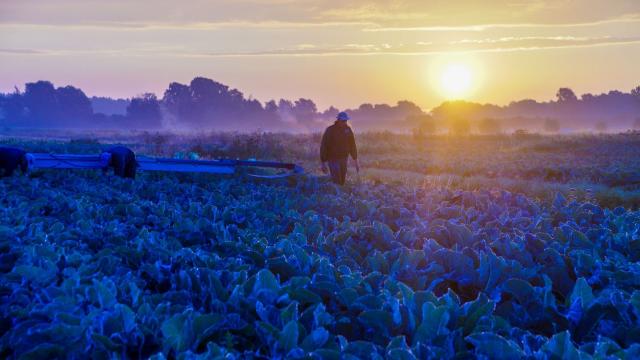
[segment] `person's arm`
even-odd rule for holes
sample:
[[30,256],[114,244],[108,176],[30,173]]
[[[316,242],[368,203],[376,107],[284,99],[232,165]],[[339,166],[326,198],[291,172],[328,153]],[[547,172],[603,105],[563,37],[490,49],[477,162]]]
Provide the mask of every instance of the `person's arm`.
[[357,173],[360,169],[358,161],[358,157],[357,148],[355,140],[355,136],[352,131],[351,133],[350,140],[350,154],[354,162]]
[[327,132],[326,130],[323,134],[321,142],[320,151],[321,168],[324,174],[328,172],[327,165],[328,157],[327,142],[328,135],[327,137]]

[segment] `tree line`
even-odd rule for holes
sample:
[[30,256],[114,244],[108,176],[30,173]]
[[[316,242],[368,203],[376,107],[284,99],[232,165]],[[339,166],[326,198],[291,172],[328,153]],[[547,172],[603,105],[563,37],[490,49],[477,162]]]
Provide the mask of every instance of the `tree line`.
[[508,131],[521,130],[550,133],[556,133],[562,131],[590,131],[601,132],[631,129],[640,130],[640,85],[627,93],[615,90],[600,94],[584,94],[579,97],[569,88],[560,88],[556,94],[556,99],[544,103],[529,99],[512,102],[505,106],[501,106],[463,101],[453,101],[445,102],[431,111],[431,121],[423,121],[421,126],[425,132],[436,131],[438,126],[446,126],[450,132],[461,133],[475,132],[489,134]]
[[[17,88],[12,92],[0,95],[0,126],[11,127],[68,128],[83,129],[136,129],[159,130],[163,129],[243,131],[319,131],[333,121],[339,110],[333,106],[321,112],[312,100],[303,98],[295,100],[271,100],[264,103],[245,95],[240,91],[208,78],[196,77],[189,84],[171,83],[160,98],[150,92],[128,99],[90,98],[80,89],[72,86],[56,87],[49,81],[39,81],[25,84],[24,92]],[[415,131],[426,134],[445,131],[460,134],[475,132],[490,134],[519,129],[554,133],[564,129],[605,131],[622,128],[640,127],[640,86],[627,93],[616,91],[597,95],[585,94],[578,98],[570,88],[560,88],[554,101],[542,102],[527,100],[516,101],[505,106],[459,101],[445,102],[427,113],[411,101],[399,101],[395,105],[379,104],[363,104],[356,108],[346,109],[352,118],[352,125],[359,130]]]

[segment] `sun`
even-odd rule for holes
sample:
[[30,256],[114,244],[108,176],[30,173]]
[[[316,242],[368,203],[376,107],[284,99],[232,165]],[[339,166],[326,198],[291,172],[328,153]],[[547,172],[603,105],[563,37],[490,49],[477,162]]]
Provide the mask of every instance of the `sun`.
[[441,74],[440,81],[440,85],[444,95],[450,98],[461,98],[468,94],[471,89],[473,81],[473,74],[470,68],[463,64],[453,63],[445,66]]

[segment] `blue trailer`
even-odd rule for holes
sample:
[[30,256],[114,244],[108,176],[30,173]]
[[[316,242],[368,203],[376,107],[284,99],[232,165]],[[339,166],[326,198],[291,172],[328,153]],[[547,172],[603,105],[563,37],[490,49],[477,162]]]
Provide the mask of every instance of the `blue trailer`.
[[[197,160],[162,158],[142,156],[135,156],[135,167],[139,171],[151,171],[184,172],[218,174],[232,175],[238,173],[239,169],[246,169],[245,173],[249,176],[258,178],[273,179],[282,178],[304,173],[304,169],[296,164],[266,161],[226,159],[212,160]],[[28,171],[40,169],[86,169],[107,170],[115,165],[113,159],[116,155],[106,152],[96,155],[61,154],[45,153],[35,153],[23,152],[25,161],[28,165]],[[274,169],[277,173],[250,173],[255,169]]]

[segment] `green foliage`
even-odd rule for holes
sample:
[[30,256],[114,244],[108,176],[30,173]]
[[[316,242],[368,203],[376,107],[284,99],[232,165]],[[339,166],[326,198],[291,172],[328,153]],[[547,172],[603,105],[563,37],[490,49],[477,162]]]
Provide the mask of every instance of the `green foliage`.
[[111,358],[300,358],[306,355],[328,359],[383,358],[397,359],[448,358],[577,358],[638,357],[640,298],[637,262],[640,258],[640,212],[619,208],[611,209],[560,194],[547,204],[521,194],[498,190],[457,191],[370,183],[339,189],[310,175],[294,183],[263,183],[240,178],[218,178],[206,175],[142,174],[134,182],[87,172],[49,172],[31,178],[17,177],[0,179],[3,206],[0,210],[0,290],[0,353],[9,357],[40,358],[72,357]]

